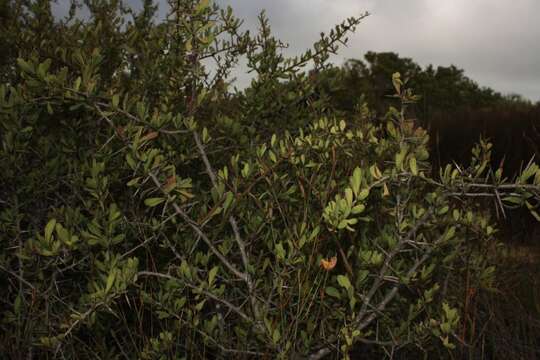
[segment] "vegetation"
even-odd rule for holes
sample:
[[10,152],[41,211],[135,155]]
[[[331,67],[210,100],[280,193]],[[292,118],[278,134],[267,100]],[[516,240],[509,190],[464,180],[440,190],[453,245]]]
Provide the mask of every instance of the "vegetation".
[[[525,207],[537,219],[540,196],[540,168],[531,161],[516,177],[508,178],[490,167],[492,144],[483,140],[473,148],[467,165],[447,165],[433,172],[428,133],[410,118],[419,99],[396,71],[387,78],[394,92],[384,114],[364,101],[343,112],[323,88],[325,75],[334,71],[326,60],[367,15],[349,18],[326,34],[306,54],[285,59],[263,13],[258,34],[245,33],[230,9],[222,9],[207,0],[171,0],[169,17],[158,24],[152,20],[156,8],[151,0],[137,14],[117,1],[85,0],[91,17],[80,21],[75,3],[69,17],[60,22],[52,16],[49,0],[2,2],[2,35],[11,51],[1,58],[0,113],[0,246],[0,282],[5,289],[0,308],[0,349],[8,358],[287,358],[306,359],[398,356],[451,357],[468,352],[481,326],[471,320],[471,292],[483,296],[496,289],[498,233],[495,214],[511,207]],[[256,75],[249,88],[237,95],[229,91],[231,71],[242,57]],[[480,199],[494,200],[495,207],[487,207]],[[303,70],[312,63],[311,73]]]
[[[540,104],[534,104],[518,95],[502,95],[489,88],[481,87],[465,75],[464,71],[454,66],[433,68],[432,64],[423,69],[410,58],[402,58],[396,53],[379,53],[367,52],[364,61],[354,59],[347,62],[340,68],[331,68],[319,75],[318,93],[322,93],[329,97],[332,108],[344,116],[351,116],[362,102],[367,102],[372,109],[382,114],[391,103],[392,86],[389,80],[394,72],[400,72],[407,82],[421,97],[411,110],[411,116],[429,131],[432,139],[431,150],[436,165],[444,165],[451,162],[466,163],[470,160],[470,149],[478,140],[481,135],[491,138],[495,144],[495,156],[493,166],[497,166],[505,157],[504,168],[508,174],[514,174],[522,169],[533,155],[540,156],[537,144],[540,138],[538,127],[540,112]],[[516,138],[523,138],[525,141],[516,144]]]

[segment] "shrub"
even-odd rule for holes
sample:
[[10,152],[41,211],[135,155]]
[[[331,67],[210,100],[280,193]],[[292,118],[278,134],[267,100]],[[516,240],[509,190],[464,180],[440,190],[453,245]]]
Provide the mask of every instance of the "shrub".
[[[533,212],[540,182],[540,169],[531,163],[516,183],[508,183],[489,170],[490,144],[476,146],[470,168],[446,167],[438,180],[431,177],[426,132],[406,119],[406,106],[417,99],[395,73],[393,80],[398,108],[390,108],[384,119],[373,119],[366,106],[349,120],[320,116],[320,108],[307,107],[301,95],[311,86],[299,70],[309,60],[322,67],[329,54],[362,19],[353,17],[320,39],[313,51],[294,59],[283,59],[263,17],[259,36],[240,33],[238,19],[207,1],[171,1],[171,21],[153,25],[151,2],[128,24],[118,2],[90,1],[91,20],[57,23],[22,31],[16,74],[0,89],[2,210],[0,217],[2,252],[0,263],[4,288],[0,342],[5,354],[14,357],[192,358],[269,357],[318,359],[333,353],[347,358],[352,350],[381,355],[395,352],[444,354],[457,344],[464,276],[469,273],[469,288],[491,288],[494,270],[485,251],[495,245],[496,227],[475,199],[479,196],[494,198],[503,210],[503,203],[527,203]],[[258,72],[253,92],[248,91],[237,109],[228,108],[226,75],[242,53]],[[25,15],[33,25],[48,17],[49,1],[41,1]],[[265,131],[260,134],[241,114],[251,113],[252,119],[263,113]],[[297,132],[279,131],[290,112],[294,123],[305,122]],[[273,99],[287,101],[286,111],[269,111],[267,104]],[[295,91],[280,95],[282,78]],[[216,70],[206,70],[203,60],[216,59]],[[237,143],[242,132],[253,135],[245,141]]]

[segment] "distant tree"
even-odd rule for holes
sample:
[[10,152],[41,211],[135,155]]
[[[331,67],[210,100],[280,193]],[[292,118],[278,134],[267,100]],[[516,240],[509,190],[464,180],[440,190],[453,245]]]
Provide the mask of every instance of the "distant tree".
[[354,109],[353,103],[363,95],[365,100],[375,109],[383,110],[388,104],[387,96],[392,94],[392,87],[388,79],[392,77],[393,69],[401,73],[408,86],[412,87],[421,97],[415,108],[417,116],[424,121],[428,121],[433,114],[439,112],[446,113],[460,109],[476,109],[493,107],[504,102],[515,100],[519,102],[518,98],[504,100],[500,94],[489,88],[483,88],[465,75],[463,70],[453,65],[448,67],[440,66],[435,68],[430,64],[424,69],[409,58],[402,58],[398,54],[391,52],[378,53],[374,52],[367,52],[364,57],[365,61],[354,59],[349,60],[340,68],[328,70],[324,77],[326,83],[319,85],[331,98],[331,103],[339,110],[350,112]]

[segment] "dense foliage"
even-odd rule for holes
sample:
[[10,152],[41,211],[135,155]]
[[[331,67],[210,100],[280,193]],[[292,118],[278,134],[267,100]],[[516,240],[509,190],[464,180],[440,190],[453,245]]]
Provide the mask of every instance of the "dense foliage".
[[364,55],[365,61],[354,59],[349,60],[340,68],[334,68],[322,74],[325,79],[323,83],[337,109],[344,111],[354,110],[355,103],[363,94],[365,100],[374,107],[383,112],[389,101],[383,101],[385,95],[392,95],[393,90],[387,79],[395,72],[400,72],[417,93],[422,96],[416,107],[418,117],[429,119],[435,111],[452,111],[458,108],[475,108],[492,106],[503,101],[504,97],[489,88],[482,88],[464,74],[463,70],[453,66],[439,66],[435,69],[431,64],[424,69],[410,58],[402,58],[398,54],[390,52],[377,53],[369,52]]
[[504,158],[503,164],[506,174],[514,174],[523,168],[533,155],[540,156],[540,152],[537,145],[540,141],[540,103],[534,104],[518,95],[512,94],[504,96],[487,87],[482,87],[465,75],[464,71],[454,66],[428,66],[423,68],[412,60],[390,52],[380,53],[368,52],[365,56],[365,60],[351,59],[341,67],[328,69],[318,75],[317,92],[328,97],[332,108],[344,116],[350,116],[364,100],[375,111],[383,114],[391,103],[392,87],[388,80],[394,72],[400,72],[407,82],[421,97],[412,108],[411,116],[415,117],[417,122],[427,129],[431,139],[430,149],[437,166],[453,162],[468,163],[470,159],[470,149],[481,136],[490,138],[494,142],[495,150],[492,166],[498,166]]
[[[307,53],[292,59],[283,57],[280,42],[271,35],[268,20],[261,14],[259,34],[244,33],[230,9],[222,9],[206,0],[171,0],[169,17],[161,23],[152,22],[155,6],[148,0],[140,14],[124,8],[119,1],[86,0],[91,17],[78,21],[74,7],[69,19],[55,21],[48,0],[5,2],[2,34],[10,33],[14,55],[3,58],[0,91],[0,246],[0,281],[5,290],[0,309],[0,348],[11,358],[253,358],[347,358],[356,352],[376,356],[451,356],[464,341],[459,330],[467,326],[462,299],[468,290],[486,291],[494,287],[494,267],[488,255],[497,246],[497,230],[491,214],[511,206],[527,206],[536,217],[540,188],[540,169],[532,161],[512,183],[490,167],[491,144],[483,141],[473,149],[469,167],[446,166],[433,178],[426,131],[409,119],[410,105],[419,100],[395,72],[388,80],[393,89],[393,103],[383,116],[377,116],[363,103],[346,116],[333,110],[328,97],[315,94],[317,79],[302,70],[309,63],[317,74],[328,70],[327,59],[365,17],[352,17],[325,35]],[[228,92],[231,69],[243,57],[256,75],[250,87],[240,95]],[[477,198],[494,199],[497,207],[490,211]]]

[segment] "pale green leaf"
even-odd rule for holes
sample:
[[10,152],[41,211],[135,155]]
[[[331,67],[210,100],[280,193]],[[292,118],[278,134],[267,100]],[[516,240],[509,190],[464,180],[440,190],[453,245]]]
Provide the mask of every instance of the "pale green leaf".
[[52,234],[56,224],[56,219],[51,219],[47,224],[45,228],[45,238],[48,243],[51,239]]
[[218,266],[214,266],[209,272],[208,278],[208,282],[209,286],[213,286],[212,285],[218,272],[219,268]]
[[351,289],[352,287],[350,281],[346,275],[338,275],[337,278],[338,284],[347,290]]
[[150,207],[154,207],[164,202],[165,200],[165,198],[149,198],[144,201],[144,202],[146,206]]
[[334,297],[338,299],[342,298],[341,297],[339,290],[333,287],[326,287],[325,292],[330,296]]

